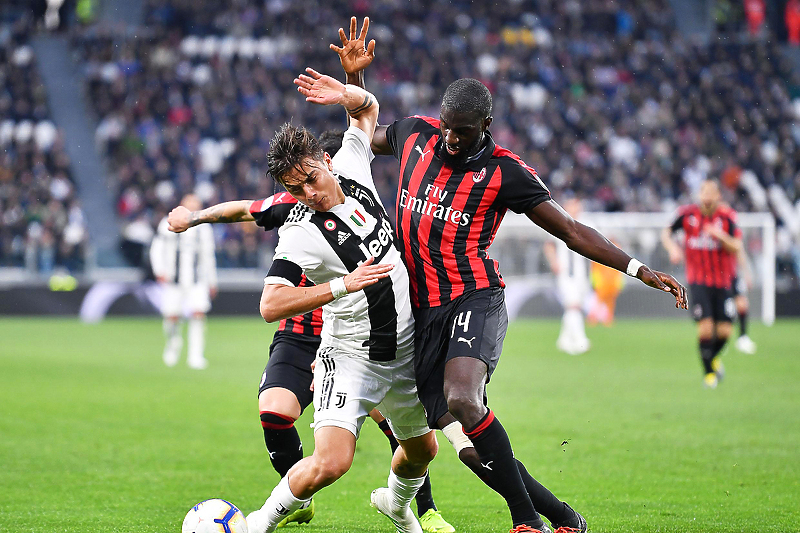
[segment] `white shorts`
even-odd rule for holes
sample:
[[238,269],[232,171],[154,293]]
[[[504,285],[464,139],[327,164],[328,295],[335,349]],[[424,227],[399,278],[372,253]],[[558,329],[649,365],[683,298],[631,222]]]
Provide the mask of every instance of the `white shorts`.
[[167,317],[182,316],[186,314],[203,313],[207,313],[211,307],[209,288],[203,284],[197,284],[186,286],[171,283],[165,285],[162,297],[161,308],[162,315]]
[[348,430],[357,438],[364,420],[376,406],[387,419],[395,437],[401,441],[424,435],[429,432],[423,408],[418,398],[413,363],[413,353],[389,362],[377,362],[330,347],[322,346],[317,353],[317,361],[314,373],[314,431],[323,427],[332,426]]
[[557,287],[560,301],[563,307],[568,308],[583,307],[585,299],[589,292],[589,287],[588,280],[576,277],[559,276],[557,280]]

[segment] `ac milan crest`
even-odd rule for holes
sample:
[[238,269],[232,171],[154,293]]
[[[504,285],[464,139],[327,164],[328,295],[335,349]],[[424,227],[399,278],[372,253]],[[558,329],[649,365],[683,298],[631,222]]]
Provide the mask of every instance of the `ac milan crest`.
[[474,173],[472,178],[475,183],[479,183],[480,182],[485,178],[486,174],[486,168],[483,168],[476,176]]

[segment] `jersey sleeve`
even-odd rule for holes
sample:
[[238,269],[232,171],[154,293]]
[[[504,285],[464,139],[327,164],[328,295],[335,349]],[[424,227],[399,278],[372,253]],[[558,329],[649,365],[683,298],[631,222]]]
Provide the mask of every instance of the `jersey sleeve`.
[[517,158],[510,158],[501,164],[502,182],[498,197],[501,203],[506,207],[517,213],[525,213],[542,203],[551,199],[550,191],[539,177],[535,170]]
[[284,224],[292,208],[297,204],[297,200],[287,192],[282,192],[265,199],[255,201],[251,204],[250,213],[254,218],[257,225],[268,231],[279,228]]
[[370,165],[374,157],[370,145],[370,139],[364,131],[354,126],[350,126],[344,133],[341,147],[332,159],[334,170],[364,185],[373,187],[373,182]]
[[684,220],[685,215],[686,217],[686,212],[684,208],[679,208],[673,217],[672,221],[669,226],[671,233],[675,233],[683,228]]
[[417,117],[407,117],[396,121],[387,127],[386,135],[387,141],[395,158],[399,160],[402,158],[402,153],[403,147],[407,139],[413,132],[414,128],[417,123],[421,119]]
[[264,284],[277,284],[298,287],[302,283],[303,275],[306,270],[312,270],[320,266],[323,258],[308,246],[309,236],[303,228],[293,225],[282,227],[273,259],[273,264],[264,280]]
[[743,235],[742,231],[740,227],[737,223],[737,217],[735,213],[729,215],[728,233],[732,236],[738,239],[741,239]]

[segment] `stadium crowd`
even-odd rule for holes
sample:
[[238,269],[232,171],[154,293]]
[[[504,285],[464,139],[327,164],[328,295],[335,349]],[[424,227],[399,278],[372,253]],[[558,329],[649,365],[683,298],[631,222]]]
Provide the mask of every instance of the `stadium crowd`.
[[[721,177],[727,201],[740,211],[769,209],[766,191],[775,184],[792,204],[800,197],[800,120],[792,99],[799,95],[800,79],[783,60],[774,42],[761,38],[722,38],[705,45],[678,35],[669,0],[510,1],[493,4],[462,1],[334,0],[311,8],[304,2],[240,0],[221,3],[210,0],[146,0],[146,27],[124,31],[95,24],[73,34],[87,77],[87,96],[99,119],[97,139],[114,172],[118,214],[128,220],[147,218],[154,225],[185,192],[195,189],[206,202],[271,195],[274,184],[264,178],[267,145],[276,127],[287,120],[308,125],[316,132],[345,125],[343,113],[306,105],[293,89],[292,78],[307,66],[341,76],[338,58],[328,48],[349,14],[373,17],[370,33],[378,42],[375,62],[367,73],[367,86],[380,99],[382,123],[413,114],[437,115],[442,92],[452,79],[468,76],[480,78],[495,97],[492,130],[497,143],[518,153],[539,172],[558,200],[579,196],[589,211],[668,211],[690,199],[705,176]],[[259,261],[259,243],[274,238],[245,225],[217,229],[220,266],[255,266]],[[388,209],[393,211],[395,161],[378,157],[373,172]]]
[[21,19],[0,24],[0,266],[26,267],[30,270],[48,273],[59,267],[74,271],[83,270],[88,241],[84,216],[70,171],[70,161],[65,151],[61,135],[50,119],[46,93],[38,71],[34,51],[27,41],[28,31],[27,21]]

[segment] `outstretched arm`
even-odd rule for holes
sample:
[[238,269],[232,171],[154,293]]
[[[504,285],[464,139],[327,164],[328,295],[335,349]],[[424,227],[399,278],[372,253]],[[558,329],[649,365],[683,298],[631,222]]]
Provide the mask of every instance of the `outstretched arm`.
[[[633,275],[649,286],[672,293],[676,300],[676,307],[686,309],[688,305],[685,288],[670,275],[656,271],[634,260],[597,231],[575,220],[555,202],[551,200],[541,203],[526,213],[529,219],[556,237],[564,241],[570,249],[596,262]],[[636,272],[628,272],[629,268],[635,267]]]
[[[331,44],[330,48],[338,54],[346,76],[346,83],[366,90],[364,72],[374,59],[375,40],[366,41],[370,21],[369,17],[365,17],[360,34],[356,38],[357,26],[357,17],[350,17],[349,39],[343,28],[339,28],[339,35],[342,46]],[[375,155],[392,155],[392,151],[386,138],[386,126],[377,125],[374,131],[371,148]]]
[[[337,288],[337,280],[310,287],[295,287],[277,284],[266,284],[263,290],[260,305],[260,312],[265,321],[271,322],[300,315],[318,308],[344,295],[361,290],[390,275],[390,271],[395,267],[391,264],[373,264],[375,258],[371,257],[352,272],[340,279]],[[344,293],[337,293],[341,289]]]
[[379,111],[379,104],[373,95],[364,89],[353,85],[345,85],[329,76],[321,74],[310,68],[306,68],[307,75],[302,74],[293,81],[298,87],[298,91],[305,96],[307,101],[323,105],[331,105],[340,104],[345,108],[351,119],[353,125],[365,132],[370,140],[373,136]]
[[182,205],[175,208],[169,213],[168,218],[169,230],[173,232],[178,233],[185,231],[191,227],[204,223],[226,223],[252,221],[255,220],[250,211],[253,200],[241,200],[221,203],[198,211],[191,211]]

